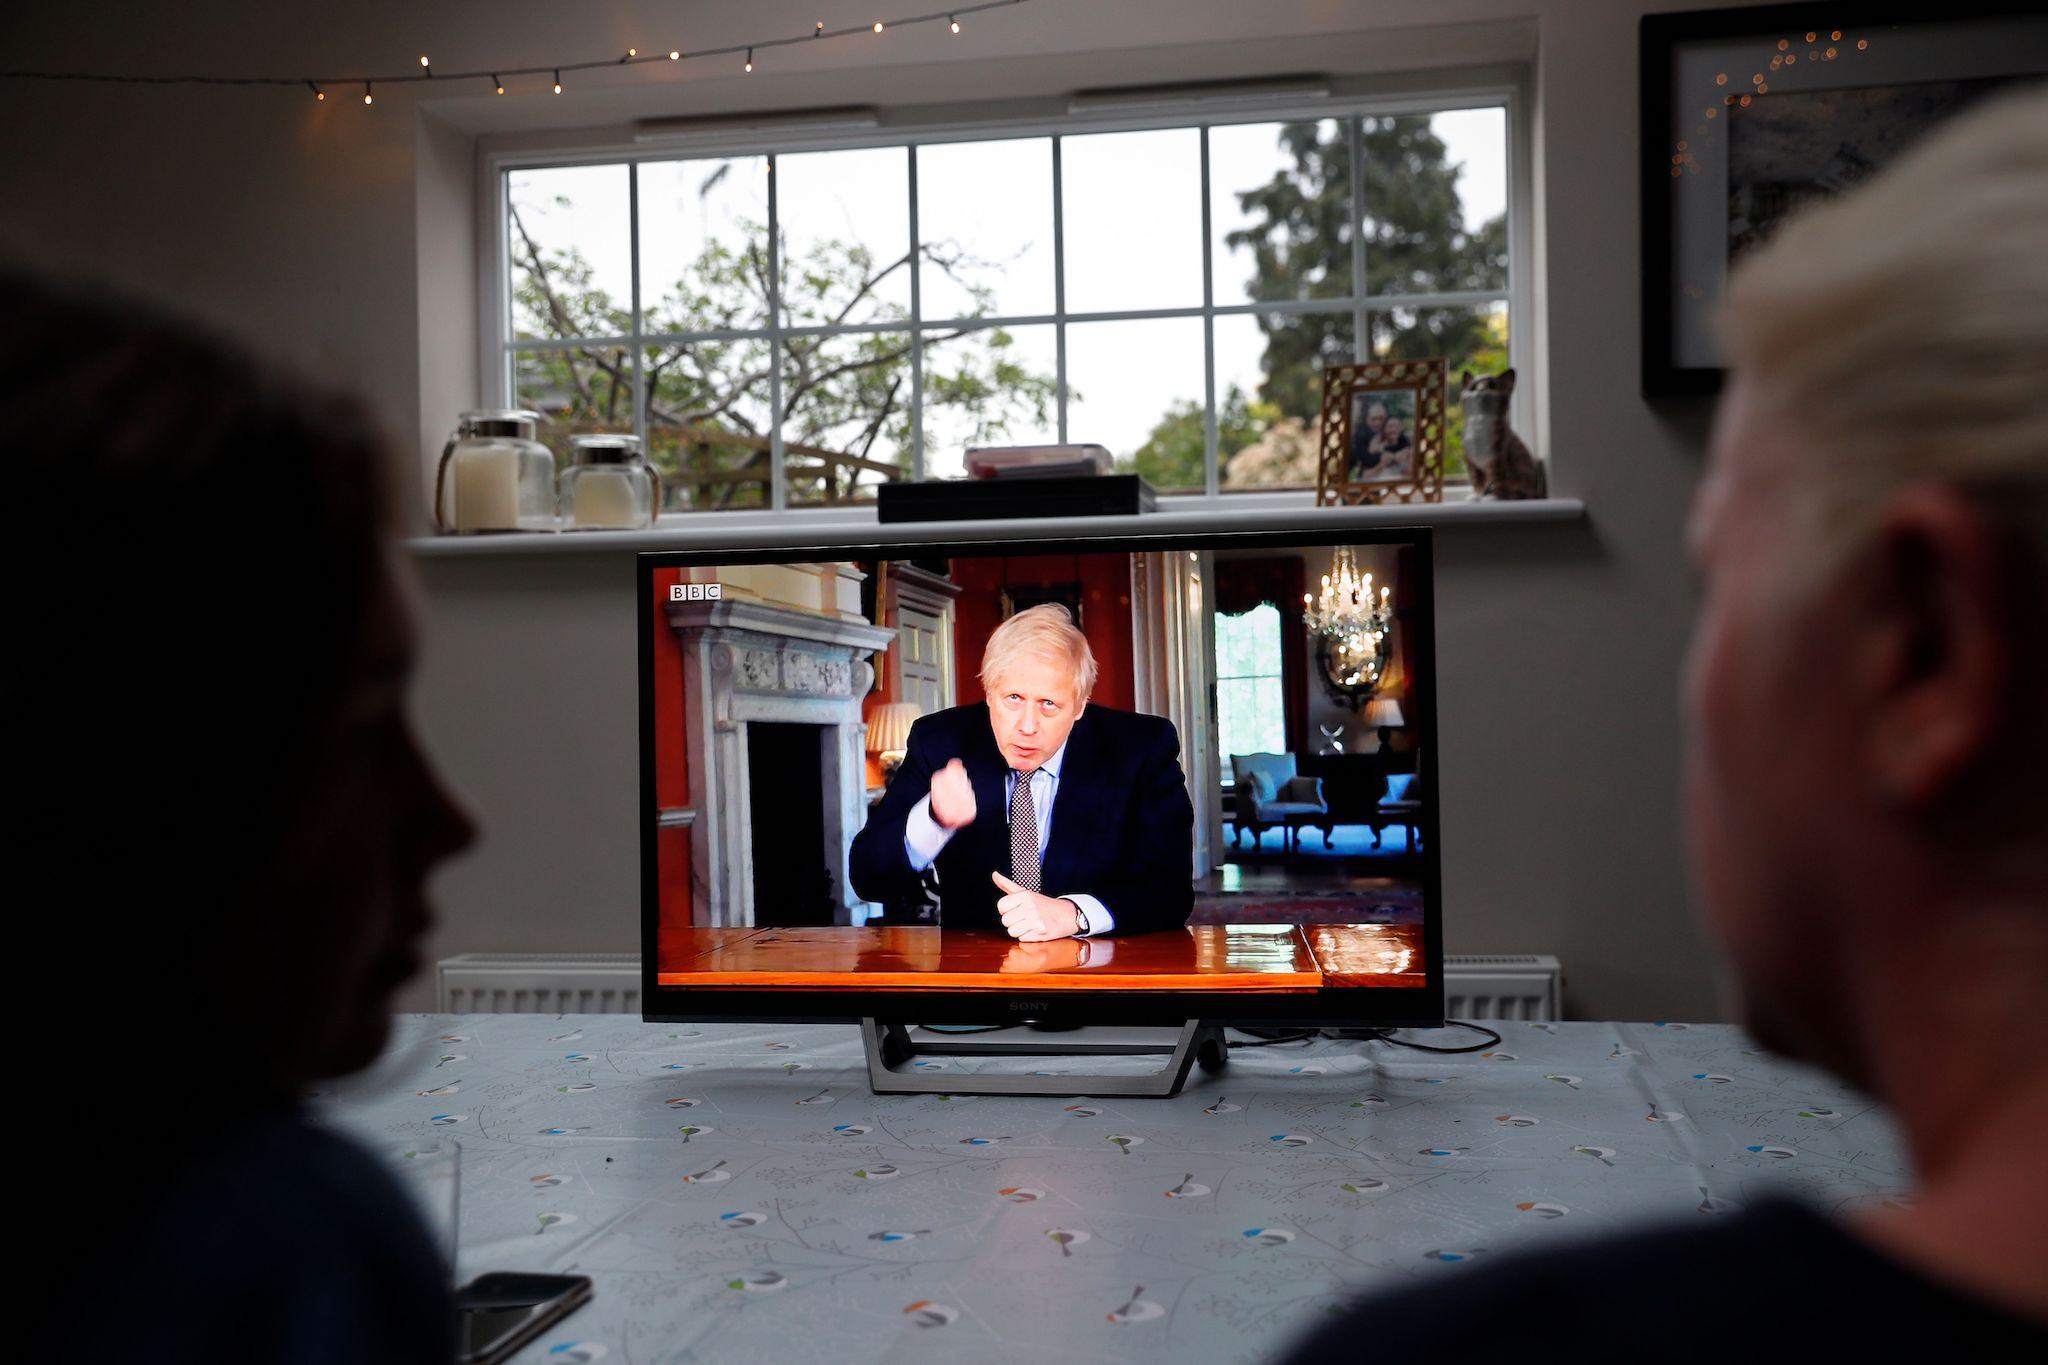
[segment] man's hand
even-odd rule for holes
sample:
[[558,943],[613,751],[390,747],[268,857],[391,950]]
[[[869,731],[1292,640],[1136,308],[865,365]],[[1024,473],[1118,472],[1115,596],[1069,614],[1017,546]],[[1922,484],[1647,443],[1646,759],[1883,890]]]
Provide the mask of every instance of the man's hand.
[[938,824],[949,830],[962,828],[975,820],[977,813],[976,802],[970,778],[962,762],[955,757],[931,777],[929,793],[931,815]]
[[1029,891],[1000,873],[992,872],[992,880],[1005,894],[996,904],[1005,928],[1013,938],[1027,942],[1038,942],[1071,937],[1078,931],[1078,909],[1072,902]]
[[1033,974],[1077,968],[1090,941],[1072,938],[1046,942],[1016,942],[1009,948],[999,968],[1000,972]]

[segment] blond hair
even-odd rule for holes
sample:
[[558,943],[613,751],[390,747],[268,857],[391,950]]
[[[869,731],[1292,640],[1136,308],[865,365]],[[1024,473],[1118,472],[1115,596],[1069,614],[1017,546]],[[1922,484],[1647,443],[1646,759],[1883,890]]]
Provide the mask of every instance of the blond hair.
[[2014,532],[2038,579],[2048,576],[2048,96],[2030,94],[1997,100],[1933,132],[1864,188],[1800,216],[1735,271],[1721,325],[1733,364],[1758,380],[1759,398],[1800,436],[1788,484],[1802,535],[1820,568],[1838,565],[1865,541],[1888,499],[1905,484],[1931,480],[1963,490]]
[[1018,611],[989,634],[979,676],[985,694],[993,698],[1000,681],[1017,661],[1030,657],[1070,669],[1076,705],[1087,702],[1097,677],[1097,665],[1087,639],[1075,625],[1067,607],[1057,603],[1047,603]]

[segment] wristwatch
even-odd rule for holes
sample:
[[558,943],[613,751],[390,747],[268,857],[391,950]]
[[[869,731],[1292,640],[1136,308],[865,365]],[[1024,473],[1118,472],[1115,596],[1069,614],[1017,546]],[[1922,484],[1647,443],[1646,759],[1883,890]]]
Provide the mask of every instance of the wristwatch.
[[1077,925],[1075,937],[1087,937],[1092,931],[1086,908],[1076,901],[1068,902],[1074,905]]

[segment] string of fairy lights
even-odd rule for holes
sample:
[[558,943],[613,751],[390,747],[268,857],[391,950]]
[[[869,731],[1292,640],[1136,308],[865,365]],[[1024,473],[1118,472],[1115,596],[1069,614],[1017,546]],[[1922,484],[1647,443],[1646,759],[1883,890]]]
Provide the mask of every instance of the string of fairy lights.
[[928,24],[944,24],[952,36],[963,33],[962,18],[1023,4],[1030,0],[983,0],[934,12],[831,28],[821,19],[807,33],[694,49],[628,47],[622,55],[600,59],[455,71],[436,71],[429,54],[419,54],[417,68],[397,73],[332,76],[223,76],[192,74],[142,75],[76,71],[0,70],[0,79],[92,83],[97,84],[304,87],[316,102],[327,102],[329,91],[361,92],[361,103],[374,106],[377,86],[402,86],[431,82],[443,86],[457,82],[488,81],[497,96],[509,94],[508,78],[548,76],[553,95],[564,94],[564,75],[620,67],[743,56],[742,71],[750,75],[756,68],[756,54],[813,42],[838,40],[863,35],[871,37]]

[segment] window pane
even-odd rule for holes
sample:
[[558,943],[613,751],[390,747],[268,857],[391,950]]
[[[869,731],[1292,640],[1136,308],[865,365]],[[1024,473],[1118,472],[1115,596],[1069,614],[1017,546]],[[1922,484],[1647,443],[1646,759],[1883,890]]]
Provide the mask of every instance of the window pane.
[[622,335],[631,331],[631,244],[627,166],[615,165],[512,171],[507,176],[511,313],[515,338]]
[[538,438],[555,452],[558,470],[569,467],[570,436],[592,432],[631,433],[634,429],[631,354],[628,348],[591,346],[521,351],[514,355],[515,407],[531,409],[542,415]]
[[728,342],[697,342],[647,347],[644,360],[648,399],[646,434],[649,459],[662,474],[665,511],[686,511],[765,507],[770,504],[771,466],[770,348],[767,341],[753,339]]
[[872,500],[877,483],[908,476],[910,463],[910,336],[902,332],[790,338],[784,346],[783,375],[785,473],[790,505],[833,505]]
[[1159,491],[1200,491],[1204,488],[1205,422],[1204,342],[1202,321],[1199,317],[1071,324],[1067,329],[1068,435],[1073,442],[1103,444],[1115,455],[1119,471],[1143,474]]
[[1279,615],[1271,604],[1264,604],[1238,616],[1219,615],[1216,619],[1218,662],[1217,707],[1220,748],[1222,753],[1286,752]]
[[1352,214],[1348,139],[1343,122],[1329,120],[1225,126],[1210,129],[1210,161],[1213,291],[1218,306],[1277,299],[1343,298],[1352,295]]
[[1215,319],[1219,459],[1223,491],[1282,488],[1313,488],[1316,484],[1323,368],[1355,359],[1353,314],[1346,313],[1229,315]]
[[848,325],[908,319],[910,305],[908,183],[908,151],[904,146],[788,155],[776,158],[778,209],[783,245],[782,298],[787,325]]
[[[1284,752],[1283,748],[1269,735],[1260,720],[1262,682],[1254,678],[1219,681],[1217,688],[1217,704],[1220,751],[1223,756],[1264,752]],[[1272,730],[1283,728],[1274,724]]]
[[1278,676],[1281,670],[1279,654],[1279,614],[1274,604],[1262,603],[1251,610],[1234,616],[1219,615],[1217,625],[1218,678],[1237,678],[1270,675]]
[[1365,180],[1367,284],[1371,295],[1506,288],[1506,111],[1496,108],[1402,117],[1367,117],[1361,122]]
[[1061,143],[1064,233],[1065,303],[1071,313],[1200,306],[1202,300],[1199,131],[1193,129],[1167,130],[1065,137]]
[[767,285],[768,161],[763,157],[643,163],[639,173],[640,240],[643,329],[646,334],[757,328],[767,325]]
[[1461,372],[1469,368],[1476,374],[1495,374],[1508,367],[1508,310],[1505,301],[1478,308],[1394,309],[1368,313],[1367,324],[1375,359],[1406,359],[1442,356],[1446,361],[1445,476],[1452,480],[1466,478],[1462,439],[1462,411],[1458,402]]
[[1238,735],[1240,741],[1257,745],[1255,752],[1288,753],[1285,735],[1283,685],[1279,677],[1270,675],[1258,679],[1252,686],[1253,690],[1248,711],[1240,717]]
[[928,145],[917,149],[922,316],[936,320],[981,316],[1036,316],[1054,312],[1051,139],[1038,139]]
[[968,446],[1052,443],[1057,440],[1056,329],[1050,324],[1009,328],[941,329],[925,332],[923,440],[926,478],[957,477],[965,472],[964,452]]

